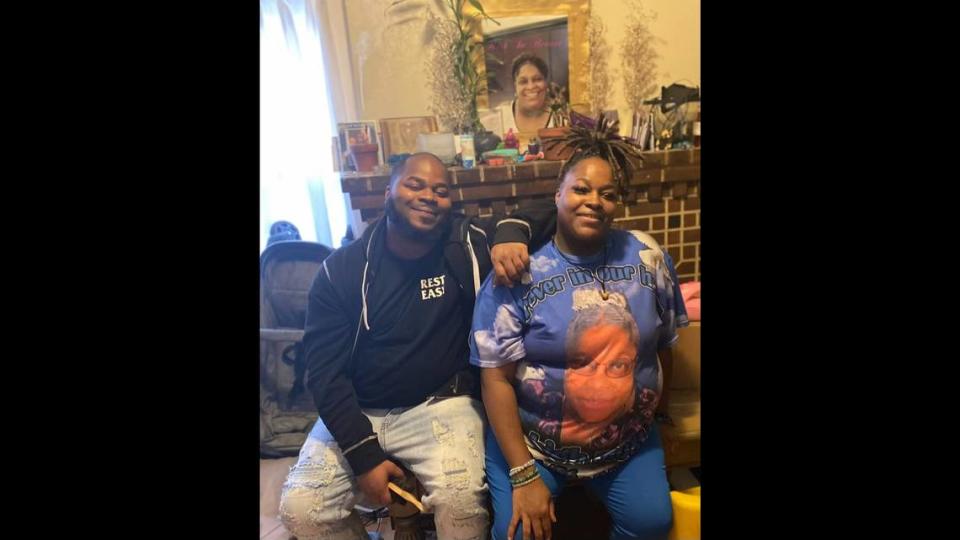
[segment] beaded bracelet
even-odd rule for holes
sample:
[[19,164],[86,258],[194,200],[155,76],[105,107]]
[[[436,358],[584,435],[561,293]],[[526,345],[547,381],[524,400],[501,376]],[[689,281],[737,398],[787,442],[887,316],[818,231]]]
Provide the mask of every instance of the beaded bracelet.
[[532,459],[520,466],[510,469],[509,476],[513,476],[518,473],[534,464],[536,460]]
[[508,476],[511,482],[517,481],[537,472],[537,467],[531,466],[515,474]]
[[510,477],[510,483],[513,485],[521,484],[526,482],[531,479],[538,477],[540,473],[536,468],[532,468],[528,473],[524,474],[520,474]]
[[538,470],[535,468],[531,468],[528,473],[522,474],[518,474],[510,477],[510,482],[513,483],[519,482],[525,480],[530,477],[539,474]]
[[511,484],[513,488],[520,487],[531,483],[541,476],[540,475],[539,471],[535,469],[533,474],[525,478],[519,480],[515,482],[511,478]]

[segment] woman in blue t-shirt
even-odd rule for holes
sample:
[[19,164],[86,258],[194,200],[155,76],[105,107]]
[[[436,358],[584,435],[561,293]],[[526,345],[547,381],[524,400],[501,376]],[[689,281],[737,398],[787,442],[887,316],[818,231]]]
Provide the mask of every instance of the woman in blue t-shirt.
[[483,398],[492,431],[486,439],[486,469],[494,510],[493,539],[549,537],[556,518],[553,501],[570,478],[579,478],[604,501],[614,523],[610,538],[666,538],[672,517],[662,446],[654,419],[666,404],[661,364],[670,365],[669,347],[676,341],[676,328],[687,323],[672,261],[650,236],[641,232],[610,229],[636,150],[620,138],[602,117],[595,132],[574,127],[572,143],[577,151],[562,168],[556,196],[557,226],[553,240],[531,256],[530,277],[514,288],[496,287],[488,279],[478,296],[470,339],[472,363],[482,368]]

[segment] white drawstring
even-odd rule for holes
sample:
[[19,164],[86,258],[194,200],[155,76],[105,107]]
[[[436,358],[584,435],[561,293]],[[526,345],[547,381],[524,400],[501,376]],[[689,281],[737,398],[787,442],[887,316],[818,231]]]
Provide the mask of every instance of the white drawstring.
[[[377,232],[375,229],[371,235],[366,248],[366,260],[364,268],[361,287],[362,303],[362,319],[364,326],[367,330],[370,330],[367,315],[367,303],[366,299],[368,288],[366,280],[369,266],[370,252],[371,246]],[[382,221],[377,224],[378,228],[382,222]]]
[[371,330],[370,329],[367,318],[367,306],[366,297],[367,291],[366,280],[369,261],[365,262],[365,263],[361,288],[362,298],[362,317],[364,325],[367,330]]
[[[473,278],[474,282],[475,297],[478,296],[480,287],[479,264],[474,251],[469,231],[466,232],[468,250],[471,257]],[[480,229],[471,224],[470,227],[476,230],[486,237],[486,234]]]

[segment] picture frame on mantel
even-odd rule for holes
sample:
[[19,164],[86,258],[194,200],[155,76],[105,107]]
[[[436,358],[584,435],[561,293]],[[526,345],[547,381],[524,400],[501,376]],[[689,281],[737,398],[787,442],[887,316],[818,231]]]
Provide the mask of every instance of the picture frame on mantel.
[[495,108],[493,109],[478,109],[478,116],[483,126],[489,131],[501,137],[504,135],[502,112],[501,108]]
[[355,169],[350,159],[351,145],[364,144],[376,144],[378,139],[377,135],[375,122],[369,121],[361,121],[359,122],[337,123],[338,135],[337,139],[339,147],[339,165],[341,171],[354,171]]
[[413,116],[407,117],[384,118],[379,120],[380,130],[383,143],[383,152],[384,160],[388,161],[391,155],[416,152],[417,144],[417,136],[422,133],[433,133],[438,131],[438,123],[435,116]]

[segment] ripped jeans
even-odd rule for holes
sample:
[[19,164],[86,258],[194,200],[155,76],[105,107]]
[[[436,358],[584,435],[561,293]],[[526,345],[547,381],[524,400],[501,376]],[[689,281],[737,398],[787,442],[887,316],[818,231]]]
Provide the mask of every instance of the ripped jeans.
[[[484,410],[480,402],[467,395],[429,401],[413,407],[388,409],[363,409],[384,451],[412,471],[423,485],[427,494],[422,500],[426,510],[434,512],[438,540],[470,540],[487,538],[490,519],[486,504],[487,487],[484,475]],[[280,517],[287,529],[299,539],[364,540],[368,539],[353,506],[363,498],[350,467],[323,422],[318,420],[300,451],[298,463],[292,468],[283,487],[280,508]]]

